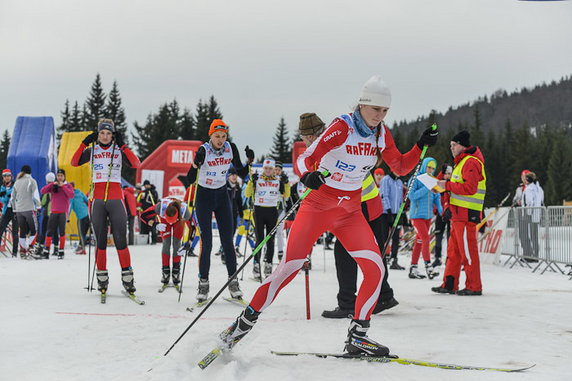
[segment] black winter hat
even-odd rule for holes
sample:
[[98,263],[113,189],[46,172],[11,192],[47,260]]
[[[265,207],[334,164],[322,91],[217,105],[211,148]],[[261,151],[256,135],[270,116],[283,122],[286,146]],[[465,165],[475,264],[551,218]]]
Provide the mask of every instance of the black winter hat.
[[27,174],[31,174],[31,167],[28,165],[24,165],[23,167],[22,165],[21,172],[23,172]]
[[148,181],[150,180],[146,180],[143,182],[143,186],[147,185],[151,185],[152,184]]
[[469,147],[471,146],[470,141],[470,134],[467,130],[462,130],[451,139],[451,141],[455,142],[465,147]]
[[60,173],[64,175],[65,176],[66,174],[64,169],[58,169],[57,173],[59,174]]
[[283,168],[283,163],[280,161],[275,161],[275,167],[278,168]]
[[237,175],[237,171],[236,168],[232,167],[233,168],[229,168],[228,173],[228,175]]

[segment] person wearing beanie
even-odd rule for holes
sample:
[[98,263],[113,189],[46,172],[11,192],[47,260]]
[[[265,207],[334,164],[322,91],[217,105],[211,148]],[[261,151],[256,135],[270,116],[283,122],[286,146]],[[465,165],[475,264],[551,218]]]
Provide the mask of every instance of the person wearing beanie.
[[165,197],[160,200],[154,205],[145,210],[141,214],[141,219],[145,224],[154,225],[157,231],[161,233],[162,243],[161,253],[162,261],[162,277],[161,282],[164,286],[158,291],[162,292],[168,287],[171,280],[175,288],[179,291],[181,267],[181,257],[185,255],[185,248],[181,245],[186,225],[189,229],[193,228],[190,223],[191,215],[188,205],[180,200],[173,197]]
[[378,298],[385,272],[379,245],[362,211],[362,194],[369,194],[368,188],[363,188],[364,177],[383,159],[393,171],[404,175],[415,168],[424,145],[430,146],[436,143],[437,131],[425,130],[420,139],[408,153],[402,155],[395,145],[389,129],[383,121],[390,107],[391,94],[379,76],[374,76],[366,82],[354,113],[340,115],[314,141],[297,160],[298,169],[302,175],[300,181],[312,190],[301,204],[291,229],[284,257],[276,269],[257,290],[249,305],[234,322],[220,335],[223,342],[230,348],[243,338],[254,326],[259,316],[275,299],[279,291],[291,281],[303,265],[315,242],[324,231],[331,231],[357,263],[363,274],[363,280],[357,296],[346,340],[345,350],[348,354],[384,356],[389,355],[389,348],[368,337],[367,332],[370,326],[370,318]]
[[18,235],[18,225],[16,216],[10,203],[10,201],[14,184],[12,173],[9,169],[4,169],[2,172],[2,184],[0,187],[0,203],[2,203],[2,215],[0,221],[0,238],[1,240],[9,224],[11,223],[12,251],[12,256],[17,258],[18,246],[16,243]]
[[140,161],[125,143],[120,133],[116,131],[112,119],[101,119],[98,124],[98,131],[87,136],[80,144],[71,160],[71,165],[75,167],[89,163],[92,170],[92,192],[90,196],[91,206],[90,211],[92,226],[96,241],[96,260],[98,288],[102,294],[101,299],[104,303],[109,281],[107,266],[107,239],[108,229],[110,226],[114,242],[119,258],[123,286],[126,292],[132,295],[136,291],[130,254],[127,242],[127,213],[123,203],[124,194],[121,185],[121,170],[124,164],[134,168],[139,167]]
[[[448,241],[450,237],[450,224],[451,212],[449,206],[450,195],[449,192],[443,192],[440,197],[443,214],[441,215],[437,214],[435,221],[435,232],[434,230],[435,238],[435,258],[432,264],[434,268],[440,266],[445,262],[442,258],[442,241],[446,232],[447,240]],[[453,168],[450,164],[446,163],[442,165],[440,173],[436,176],[438,180],[450,180]]]
[[37,235],[37,223],[36,210],[40,208],[40,202],[38,188],[36,180],[31,175],[31,167],[25,164],[18,175],[13,187],[10,203],[18,221],[20,257],[27,260],[32,254],[32,247],[35,243]]
[[275,234],[276,238],[276,245],[277,249],[278,261],[281,261],[284,253],[285,240],[284,233],[285,222],[282,220],[287,211],[287,207],[291,196],[291,189],[288,176],[283,170],[283,163],[279,160],[275,161],[274,175],[280,179],[285,188],[285,192],[278,202],[278,220],[283,222],[278,226]]
[[[243,211],[242,196],[241,187],[238,181],[238,173],[234,167],[231,167],[227,173],[226,189],[231,203],[233,228],[232,226],[232,236],[234,237],[237,230],[238,224],[238,218],[242,219],[244,214]],[[223,264],[226,263],[226,258],[224,255],[224,249],[221,244],[219,251]],[[235,245],[235,250],[239,256],[238,249],[237,245]]]
[[[226,187],[226,177],[231,164],[236,170],[239,176],[243,178],[248,174],[249,166],[242,163],[238,149],[234,143],[228,141],[229,126],[220,119],[214,119],[211,124],[209,130],[209,141],[202,144],[197,151],[193,162],[187,174],[188,184],[194,184],[196,180],[195,210],[198,223],[200,227],[201,251],[199,258],[199,278],[198,291],[196,297],[199,303],[207,300],[210,286],[209,282],[210,260],[212,248],[212,217],[214,213],[217,222],[220,238],[224,253],[227,271],[229,277],[235,273],[237,267],[236,254],[233,244],[233,231],[232,210]],[[232,299],[242,300],[242,295],[237,278],[233,278],[228,286]],[[246,145],[245,152],[249,164],[254,160],[254,152]]]
[[[409,274],[409,279],[422,279],[426,276],[419,273],[417,264],[419,259],[420,254],[422,254],[427,277],[432,279],[440,274],[434,270],[430,260],[430,244],[431,238],[429,233],[435,209],[439,217],[443,212],[439,194],[433,192],[429,189],[417,178],[411,183],[410,194],[410,207],[409,216],[416,233],[415,241],[413,246]],[[431,157],[426,157],[423,161],[418,174],[426,173],[432,177],[437,166],[436,160]]]
[[[254,226],[256,238],[256,247],[261,244],[268,233],[274,229],[278,220],[278,203],[285,197],[289,197],[290,187],[286,187],[288,182],[286,177],[280,177],[275,175],[275,162],[273,158],[268,158],[263,161],[263,173],[259,176],[256,172],[251,176],[244,193],[245,197],[254,199]],[[265,278],[269,277],[272,272],[273,266],[272,267],[274,252],[274,236],[271,236],[266,243],[266,252],[263,270]],[[260,257],[260,251],[254,256],[253,273],[253,279],[262,281]]]
[[57,234],[59,237],[58,259],[64,259],[65,241],[65,229],[71,200],[74,196],[74,190],[71,184],[66,182],[65,173],[64,169],[58,169],[56,176],[56,180],[45,185],[40,191],[43,196],[49,194],[51,205],[50,212],[47,224],[47,228],[44,248],[42,252],[38,252],[33,256],[37,259],[48,259],[53,236]]
[[379,187],[382,179],[385,175],[385,171],[381,168],[376,168],[373,174],[375,182],[377,187]]
[[[143,189],[137,197],[137,203],[139,206],[141,212],[150,208],[154,208],[159,199],[158,191],[156,191],[156,186],[146,179],[143,183]],[[158,235],[156,230],[153,225],[144,224],[140,224],[140,234],[147,236],[148,241],[150,235],[152,245],[156,244],[158,239]]]
[[[446,267],[441,285],[430,289],[434,292],[439,293],[455,294],[463,296],[475,296],[482,295],[482,286],[480,272],[480,262],[477,243],[477,234],[476,227],[482,218],[482,213],[486,191],[486,178],[483,155],[479,148],[470,144],[470,133],[464,130],[457,134],[451,139],[450,148],[454,161],[454,166],[450,180],[439,180],[438,185],[450,193],[449,208],[451,212],[451,235],[448,242]],[[459,291],[459,280],[462,265],[466,276],[465,288]]]

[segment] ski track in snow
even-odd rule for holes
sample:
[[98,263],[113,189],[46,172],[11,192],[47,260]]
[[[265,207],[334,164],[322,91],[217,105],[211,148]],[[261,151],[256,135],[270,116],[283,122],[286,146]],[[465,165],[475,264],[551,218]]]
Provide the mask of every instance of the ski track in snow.
[[[553,273],[535,274],[524,268],[511,268],[482,264],[484,291],[483,297],[464,297],[433,294],[429,288],[440,283],[441,276],[433,280],[408,280],[406,271],[390,270],[390,283],[400,304],[384,314],[373,316],[369,336],[390,347],[392,352],[403,357],[447,363],[494,367],[518,367],[536,363],[536,368],[516,374],[473,371],[453,371],[395,364],[382,364],[304,356],[289,358],[271,355],[269,350],[341,352],[349,321],[323,319],[320,312],[336,305],[337,284],[332,251],[326,251],[325,272],[322,246],[315,246],[310,276],[312,320],[305,320],[304,277],[301,272],[263,314],[254,329],[229,354],[225,354],[203,371],[198,368],[197,362],[215,346],[219,333],[235,319],[242,309],[219,298],[165,358],[164,353],[199,312],[188,313],[185,308],[193,303],[197,284],[197,257],[189,257],[182,301],[177,303],[177,293],[172,289],[157,294],[161,276],[160,246],[131,246],[132,259],[138,296],[147,301],[144,306],[137,305],[121,294],[120,269],[114,247],[108,251],[109,286],[107,304],[100,305],[98,292],[87,293],[87,257],[75,255],[68,251],[64,260],[30,261],[0,257],[0,277],[3,287],[3,301],[0,313],[0,380],[250,380],[299,380],[326,381],[355,379],[418,380],[570,380],[569,361],[572,351],[572,331],[570,327],[572,282],[567,277]],[[224,284],[227,275],[219,257],[212,255],[211,296]],[[248,264],[241,286],[248,300],[260,284],[250,280],[252,266]],[[401,257],[401,265],[408,263],[407,257]]]

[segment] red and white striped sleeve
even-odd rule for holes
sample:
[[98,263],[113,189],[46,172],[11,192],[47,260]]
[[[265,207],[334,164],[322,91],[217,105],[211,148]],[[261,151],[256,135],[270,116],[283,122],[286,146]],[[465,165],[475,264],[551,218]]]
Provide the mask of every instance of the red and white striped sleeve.
[[345,121],[341,119],[335,119],[329,126],[311,145],[307,148],[305,152],[301,154],[297,160],[298,167],[302,176],[307,172],[314,171],[317,166],[325,155],[332,150],[339,147],[345,143],[348,137],[349,129]]

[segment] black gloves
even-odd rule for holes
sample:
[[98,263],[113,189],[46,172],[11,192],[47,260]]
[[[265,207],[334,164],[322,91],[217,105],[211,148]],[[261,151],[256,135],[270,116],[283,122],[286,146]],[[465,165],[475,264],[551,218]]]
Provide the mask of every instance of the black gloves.
[[387,214],[392,214],[392,211],[389,207],[387,210]]
[[286,184],[290,181],[289,180],[288,176],[284,173],[282,173],[280,177],[280,179],[281,183]]
[[122,148],[125,144],[122,134],[118,131],[117,130],[114,134],[115,143],[120,147],[118,148]]
[[313,171],[315,172],[308,172],[303,175],[300,180],[307,187],[311,189],[316,190],[322,185],[325,184],[325,178],[323,174],[322,176],[322,173],[318,171]]
[[206,154],[206,152],[205,148],[201,146],[197,151],[195,155],[194,164],[198,167],[202,166],[202,165],[204,162]]
[[0,197],[4,197],[6,195],[6,191],[1,191],[0,193]]
[[55,184],[54,182],[53,187],[52,189],[53,193],[57,193],[59,189],[59,186],[56,182]]
[[253,173],[251,176],[252,181],[255,183],[256,183],[259,177],[257,173]]
[[437,131],[439,130],[434,130],[430,127],[429,126],[422,134],[418,142],[417,143],[418,147],[422,149],[425,145],[426,146],[430,147],[436,144],[439,132]]
[[88,146],[92,143],[97,141],[98,136],[98,132],[94,132],[89,135],[85,137],[83,141],[82,141],[84,145]]
[[254,151],[251,149],[250,149],[248,145],[245,148],[245,153],[247,158],[249,162],[253,162],[255,157]]
[[443,213],[443,218],[444,222],[448,222],[450,219],[452,215],[450,208],[447,208]]

